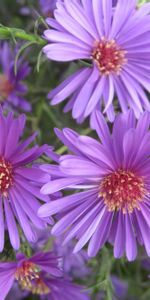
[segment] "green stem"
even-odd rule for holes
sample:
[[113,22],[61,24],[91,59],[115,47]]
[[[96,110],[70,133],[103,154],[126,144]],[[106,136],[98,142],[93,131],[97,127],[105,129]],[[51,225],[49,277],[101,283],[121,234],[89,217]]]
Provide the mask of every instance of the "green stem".
[[16,28],[12,28],[6,27],[2,25],[0,25],[0,39],[11,39],[16,40],[14,39],[19,39],[27,41],[36,43],[41,46],[44,46],[46,43],[46,41],[37,35],[26,33],[24,30]]

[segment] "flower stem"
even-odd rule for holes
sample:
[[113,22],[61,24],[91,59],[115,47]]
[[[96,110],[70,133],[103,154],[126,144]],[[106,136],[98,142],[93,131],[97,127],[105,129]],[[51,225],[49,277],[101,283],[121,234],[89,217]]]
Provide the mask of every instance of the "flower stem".
[[46,42],[44,39],[37,35],[33,34],[26,33],[24,30],[16,28],[12,28],[6,27],[0,24],[0,39],[13,39],[15,42],[15,39],[20,39],[22,40],[34,42],[41,46],[43,46],[47,43]]

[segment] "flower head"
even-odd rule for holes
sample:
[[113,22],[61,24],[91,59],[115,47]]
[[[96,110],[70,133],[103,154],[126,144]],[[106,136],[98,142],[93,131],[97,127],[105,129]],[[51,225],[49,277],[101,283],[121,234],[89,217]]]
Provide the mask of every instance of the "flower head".
[[23,254],[18,254],[16,262],[2,263],[0,265],[0,287],[3,292],[1,296],[1,300],[4,300],[11,289],[14,283],[17,282],[20,287],[23,291],[27,291],[34,295],[40,295],[41,299],[50,300],[54,299],[59,300],[64,300],[66,299],[71,300],[75,297],[80,300],[89,300],[89,297],[83,293],[81,287],[62,277],[62,271],[59,267],[59,260],[53,252],[39,252],[30,258],[26,258]]
[[23,254],[17,254],[17,261],[15,262],[0,263],[0,283],[1,291],[3,291],[2,295],[1,300],[5,299],[5,298],[13,285],[14,282],[17,281],[20,288],[26,291],[31,291],[35,294],[44,295],[49,293],[49,288],[42,279],[42,272],[48,273],[52,276],[58,277],[62,276],[62,272],[59,267],[59,259],[55,256],[53,252],[39,252],[34,255],[30,258],[26,258]]
[[147,112],[142,115],[137,123],[136,122],[133,111],[118,115],[113,126],[112,135],[110,132],[106,122],[100,112],[97,111],[93,116],[93,125],[96,130],[101,142],[86,136],[80,136],[75,132],[69,129],[64,129],[62,132],[57,130],[56,132],[59,138],[65,143],[72,154],[65,155],[60,158],[59,170],[65,175],[60,179],[50,182],[43,186],[42,191],[45,195],[63,189],[74,190],[83,190],[71,195],[66,196],[58,200],[43,205],[39,211],[39,216],[49,216],[61,212],[60,219],[52,229],[52,234],[59,236],[65,231],[65,243],[75,237],[79,240],[74,249],[75,254],[88,242],[88,256],[95,256],[107,241],[114,245],[114,254],[116,258],[120,258],[125,252],[129,261],[134,260],[137,254],[137,241],[145,247],[148,256],[150,256],[150,241],[149,237],[150,231],[150,179],[149,175],[150,165],[150,133],[148,130],[150,123],[150,114]]
[[122,111],[126,112],[129,106],[133,109],[136,116],[138,118],[144,109],[150,110],[150,104],[145,92],[150,90],[149,75],[149,68],[150,64],[149,55],[150,51],[148,37],[150,33],[150,23],[149,6],[144,5],[140,8],[136,10],[136,0],[120,0],[116,1],[108,0],[74,1],[67,0],[57,2],[57,8],[54,12],[55,20],[48,18],[47,22],[53,29],[46,30],[44,34],[49,43],[43,50],[48,58],[57,61],[65,61],[82,60],[85,64],[90,63],[90,66],[84,66],[69,77],[55,89],[50,92],[48,97],[52,100],[53,105],[58,104],[70,96],[71,97],[64,110],[66,112],[72,109],[72,116],[80,122],[92,114],[95,109],[103,109],[110,121],[113,121],[115,115],[113,103],[114,98],[117,96]]
[[40,169],[38,163],[33,165],[33,162],[41,156],[49,148],[46,144],[40,147],[36,145],[28,149],[28,147],[34,140],[37,134],[34,134],[24,141],[20,139],[23,133],[25,122],[25,115],[20,115],[16,120],[11,112],[7,116],[3,116],[2,110],[0,110],[0,131],[1,135],[0,142],[0,251],[2,251],[4,246],[4,236],[5,228],[7,228],[11,243],[14,249],[19,249],[20,242],[19,239],[19,235],[16,221],[19,223],[25,235],[29,242],[36,242],[36,233],[33,229],[32,223],[35,227],[44,229],[47,224],[37,216],[37,211],[40,206],[40,201],[38,200],[48,201],[49,197],[42,195],[40,191],[41,186],[49,180],[50,176]]
[[14,69],[15,53],[13,53],[10,45],[6,42],[0,45],[0,102],[3,107],[9,109],[28,111],[30,111],[31,107],[30,103],[25,100],[27,99],[24,99],[24,95],[26,94],[27,90],[27,86],[22,82],[28,74],[29,74],[30,70],[28,63],[23,61],[23,58],[19,59],[18,63],[17,64],[17,74],[15,74]]

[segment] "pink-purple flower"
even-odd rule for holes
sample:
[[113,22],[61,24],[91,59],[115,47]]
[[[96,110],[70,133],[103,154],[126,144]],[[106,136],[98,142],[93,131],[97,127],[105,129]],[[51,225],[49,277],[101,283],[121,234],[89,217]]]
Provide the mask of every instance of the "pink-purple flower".
[[57,258],[53,252],[40,252],[35,254],[29,258],[25,257],[24,254],[18,254],[16,262],[8,262],[0,263],[0,287],[2,292],[0,295],[0,300],[5,300],[7,295],[13,286],[16,281],[20,287],[23,291],[27,291],[33,295],[39,295],[41,300],[70,300],[74,299],[85,300],[89,300],[89,298],[85,292],[83,292],[82,287],[78,285],[73,283],[69,280],[62,277],[63,273],[59,266],[59,258]]
[[3,116],[3,112],[0,108],[0,251],[2,251],[4,247],[5,233],[5,229],[7,228],[11,244],[14,249],[19,249],[20,243],[18,224],[20,225],[25,236],[29,242],[36,242],[36,233],[32,226],[43,229],[46,225],[46,221],[48,222],[52,220],[41,220],[37,215],[37,211],[40,206],[40,200],[47,202],[50,198],[41,194],[40,189],[44,183],[46,183],[51,177],[39,168],[39,163],[35,163],[37,159],[48,150],[49,146],[45,145],[41,146],[36,145],[30,146],[34,141],[37,134],[35,133],[23,141],[21,138],[22,137],[25,125],[25,115],[21,115],[16,119],[11,112],[7,116]]
[[26,95],[28,89],[26,85],[23,81],[27,76],[30,72],[30,68],[28,62],[24,61],[24,58],[22,57],[18,60],[17,67],[17,72],[15,75],[14,66],[16,52],[16,48],[15,50],[12,49],[10,44],[6,42],[5,42],[1,44],[0,45],[0,104],[5,108],[11,110],[24,111],[26,112],[31,111],[31,105],[25,98],[25,93]]
[[[56,277],[62,277],[62,272],[59,267],[59,260],[53,252],[39,252],[29,258],[25,257],[25,255],[21,253],[17,255],[15,262],[4,262],[0,263],[0,287],[2,292],[0,296],[0,300],[4,300],[16,280],[22,290],[30,291],[36,294],[44,294],[48,294],[49,289],[46,285],[42,279],[42,271]],[[37,293],[36,292],[35,288],[37,288]]]
[[129,107],[133,109],[137,118],[145,110],[150,110],[150,104],[145,91],[150,91],[150,84],[149,80],[150,74],[150,48],[148,38],[150,34],[150,11],[149,6],[145,4],[140,9],[136,9],[137,0],[118,0],[114,11],[112,0],[73,1],[67,0],[65,1],[58,1],[54,12],[55,20],[48,17],[47,22],[51,28],[45,31],[44,34],[49,43],[43,50],[48,58],[55,61],[79,61],[88,66],[83,66],[57,87],[49,93],[48,97],[52,99],[51,104],[56,105],[70,97],[64,111],[72,110],[72,116],[80,122],[92,114],[95,109],[102,110],[106,113],[110,121],[113,121],[115,116],[114,105],[118,111],[117,100],[114,104],[114,99],[118,99],[119,104],[122,111],[126,112]]
[[[70,193],[60,199],[52,201],[42,206],[39,211],[40,217],[45,217],[57,214],[59,219],[52,229],[52,234],[56,236],[62,235],[65,231],[65,235],[64,244],[75,237],[78,241],[74,249],[75,254],[88,243],[88,254],[91,258],[96,255],[106,242],[110,242],[114,248],[114,257],[119,258],[126,254],[128,260],[131,261],[135,259],[137,255],[137,242],[145,247],[148,256],[150,256],[150,195],[150,132],[148,131],[150,124],[150,114],[146,111],[141,117],[137,123],[133,111],[129,111],[123,114],[119,114],[115,120],[111,133],[104,118],[100,112],[96,111],[92,121],[100,140],[99,141],[87,136],[81,136],[74,131],[66,128],[61,131],[56,130],[57,135],[60,139],[68,148],[70,154],[64,155],[60,158],[60,163],[57,167],[58,173],[63,174],[62,178],[59,178],[44,185],[41,191],[44,194],[50,194],[59,190],[65,189]],[[69,194],[74,190],[76,190],[76,194]]]

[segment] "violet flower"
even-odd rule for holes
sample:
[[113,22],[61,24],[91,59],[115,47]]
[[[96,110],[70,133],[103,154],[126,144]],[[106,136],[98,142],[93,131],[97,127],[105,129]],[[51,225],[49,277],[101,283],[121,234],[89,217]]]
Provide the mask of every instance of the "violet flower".
[[62,277],[62,272],[59,267],[59,260],[53,252],[39,252],[30,258],[26,258],[23,254],[17,255],[17,262],[10,262],[0,263],[0,287],[1,291],[0,296],[0,300],[5,300],[7,295],[11,289],[14,283],[17,282],[23,291],[27,291],[34,295],[39,295],[41,300],[70,300],[74,299],[83,300],[90,300],[87,294],[82,291],[82,287],[76,284],[74,284],[69,280]]
[[52,28],[45,31],[44,34],[49,43],[42,49],[49,59],[56,61],[77,61],[81,60],[91,65],[82,67],[57,87],[49,93],[48,98],[52,99],[51,104],[55,106],[69,97],[71,97],[64,110],[66,112],[72,109],[72,116],[80,122],[92,114],[95,109],[102,110],[106,113],[110,121],[113,121],[115,116],[114,107],[114,98],[117,97],[121,108],[124,113],[130,106],[138,119],[143,110],[150,110],[150,104],[145,91],[150,91],[150,48],[149,44],[150,26],[150,6],[146,4],[142,6],[137,10],[135,9],[137,2],[136,0],[118,0],[115,10],[112,4],[112,0],[101,0],[81,1],[67,0],[65,1],[58,1],[54,12],[55,20],[48,17],[47,22]]
[[22,290],[33,291],[34,287],[33,283],[37,280],[37,294],[48,294],[49,289],[41,279],[41,272],[45,272],[50,274],[53,276],[58,277],[62,276],[62,272],[59,267],[59,260],[53,252],[38,252],[30,258],[26,258],[24,254],[18,254],[16,262],[4,262],[0,263],[0,288],[2,292],[0,294],[0,300],[4,300],[8,293],[11,289],[15,281],[17,281]]
[[0,45],[0,102],[4,108],[11,110],[21,110],[26,112],[31,111],[31,104],[24,98],[27,91],[28,90],[26,85],[23,81],[27,76],[30,72],[30,68],[28,64],[28,62],[23,61],[23,57],[18,60],[17,67],[17,74],[15,74],[14,69],[14,64],[16,52],[12,50],[10,45],[6,42],[4,42],[4,43]]
[[76,237],[78,241],[74,249],[74,253],[79,252],[89,241],[88,248],[88,255],[91,257],[95,256],[108,240],[114,247],[114,257],[119,258],[126,254],[128,260],[131,261],[135,259],[137,254],[137,242],[145,247],[148,256],[150,256],[150,186],[150,132],[148,131],[150,124],[150,114],[146,111],[141,117],[137,123],[133,111],[130,111],[119,115],[115,120],[111,134],[105,120],[99,111],[93,115],[93,123],[101,142],[87,136],[81,136],[72,130],[66,128],[62,131],[56,130],[57,135],[68,148],[71,154],[63,155],[60,159],[60,163],[57,167],[64,176],[48,183],[44,185],[41,191],[44,195],[53,193],[59,190],[66,189],[71,192],[77,190],[76,194],[71,194],[43,205],[39,210],[39,216],[44,217],[59,214],[60,218],[52,230],[52,234],[56,236],[62,235],[65,231],[65,243]]
[[19,138],[23,135],[23,131],[25,126],[25,115],[21,115],[16,119],[11,112],[6,116],[4,116],[2,111],[0,108],[0,132],[1,136],[0,141],[0,251],[3,251],[4,245],[5,225],[7,227],[11,244],[14,249],[18,250],[20,245],[19,233],[18,230],[17,223],[19,223],[25,236],[29,242],[36,242],[36,233],[33,229],[33,225],[38,228],[44,229],[46,225],[46,221],[52,223],[52,220],[41,220],[37,215],[37,211],[40,206],[40,200],[45,201],[49,201],[49,197],[41,194],[40,189],[43,184],[50,180],[50,176],[40,169],[38,164],[32,165],[49,147],[46,145],[40,146],[36,145],[28,149],[29,145],[33,142],[36,136],[36,133],[29,137],[23,141]]

